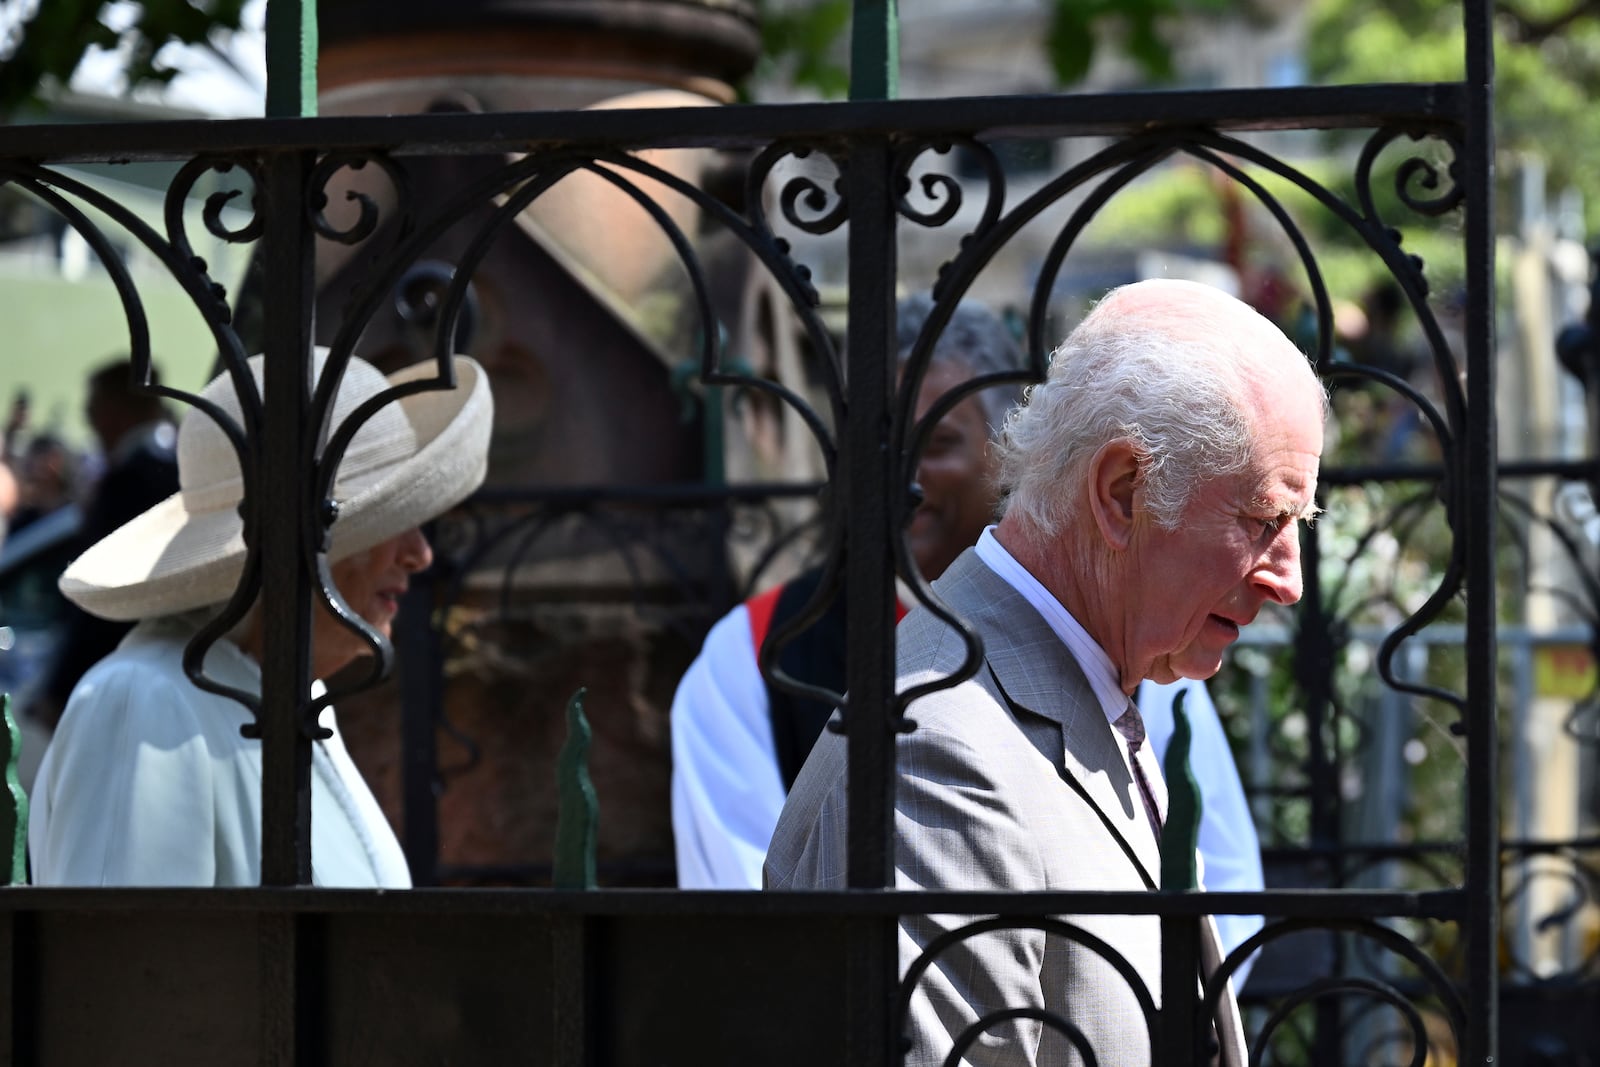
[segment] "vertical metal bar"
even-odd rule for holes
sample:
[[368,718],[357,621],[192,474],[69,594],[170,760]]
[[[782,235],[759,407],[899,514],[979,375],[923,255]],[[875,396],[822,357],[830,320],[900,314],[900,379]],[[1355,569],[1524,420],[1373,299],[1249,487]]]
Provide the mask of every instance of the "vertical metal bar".
[[35,1033],[39,1012],[37,992],[40,970],[35,938],[36,913],[23,909],[16,909],[0,915],[0,1015],[0,1067],[30,1067],[38,1061]]
[[[892,478],[889,401],[893,395],[894,283],[896,277],[895,202],[890,176],[890,149],[887,141],[858,142],[849,160],[849,310],[847,347],[848,424],[842,437],[843,459],[837,478],[844,478],[847,513],[847,630],[852,636],[847,675],[850,714],[848,788],[850,798],[847,884],[853,888],[893,887],[894,730],[890,719],[894,688],[894,599],[891,516]],[[890,1030],[898,971],[895,922],[885,919],[855,948],[849,977],[853,1064],[899,1064]],[[851,100],[892,99],[898,94],[898,21],[896,0],[853,0],[852,11]]]
[[259,1067],[292,1067],[317,1061],[314,1052],[315,1028],[308,1014],[317,999],[305,988],[311,983],[309,959],[321,941],[302,928],[307,923],[298,914],[286,911],[263,911],[258,914],[258,966],[261,1033],[258,1060]]
[[1467,693],[1465,727],[1468,757],[1467,826],[1467,999],[1471,1010],[1462,1063],[1487,1065],[1496,1061],[1498,1045],[1499,828],[1495,555],[1498,496],[1495,348],[1493,54],[1492,10],[1488,0],[1467,0],[1463,12],[1466,47],[1466,125],[1463,142],[1468,185],[1465,214],[1466,252],[1466,425],[1456,477],[1467,547]]
[[1196,1041],[1198,1031],[1199,925],[1193,917],[1163,916],[1161,920],[1162,956],[1162,999],[1152,1063],[1182,1065],[1199,1063]]
[[[896,201],[890,173],[891,151],[887,141],[875,140],[854,145],[849,160],[849,307],[847,347],[848,416],[839,475],[844,479],[847,514],[847,631],[852,637],[847,672],[850,727],[847,786],[850,799],[847,884],[853,888],[893,887],[894,729],[891,719],[895,669],[892,501],[894,497],[890,405],[894,392],[895,358]],[[870,933],[855,946],[850,965],[849,992],[852,1065],[895,1065],[903,1062],[891,1031],[898,976],[896,922],[886,919],[869,924]],[[854,0],[852,11],[851,100],[893,99],[898,93],[898,21],[896,0]]]
[[[851,637],[847,667],[848,785],[849,804],[847,882],[851,888],[872,889],[893,886],[894,726],[891,713],[894,690],[894,567],[891,546],[893,493],[906,491],[893,485],[890,414],[894,369],[895,200],[890,171],[890,144],[884,139],[858,142],[849,156],[847,183],[849,210],[849,311],[847,345],[847,423],[841,436],[842,455],[837,477],[843,480],[846,540],[847,631]],[[852,1063],[878,1066],[894,1062],[889,1033],[897,979],[895,921],[884,918],[856,948],[851,967]]]
[[553,1067],[587,1067],[596,1061],[595,1034],[588,1009],[592,1002],[593,987],[588,949],[590,920],[581,915],[559,915],[553,918],[551,931],[552,973],[557,976],[552,997]]
[[18,1003],[17,993],[27,982],[27,978],[18,979],[23,976],[17,956],[14,931],[22,913],[18,911],[0,913],[0,1067],[13,1067],[21,1062],[18,1055],[18,1036],[19,1022],[23,1016],[23,1006]]
[[[272,220],[257,252],[263,278],[265,415],[262,440],[255,442],[251,460],[257,463],[263,588],[261,609],[264,638],[260,726],[262,750],[262,883],[269,886],[310,883],[310,741],[301,726],[310,683],[310,577],[301,565],[300,534],[306,520],[300,445],[307,435],[314,293],[313,246],[303,219],[303,195],[312,160],[310,154],[283,153],[269,162],[264,200],[265,217]],[[262,914],[259,944],[261,1035],[261,1067],[288,1067],[310,1059],[302,1053],[310,1037],[303,1020],[298,929],[293,914]],[[317,18],[315,0],[268,0],[265,20],[267,73],[265,113],[269,118],[316,115]]]
[[[719,612],[735,600],[727,552],[732,526],[733,503],[727,496],[719,496],[716,503],[707,506],[704,544],[708,547],[702,572],[705,576],[705,602]],[[727,450],[727,388],[720,386],[705,386],[703,393],[702,416],[704,423],[704,483],[720,490],[727,488],[726,458]]]
[[[1275,798],[1266,791],[1274,783],[1269,742],[1271,734],[1270,716],[1268,710],[1269,692],[1267,674],[1254,672],[1250,677],[1250,777],[1245,787],[1255,822],[1271,831],[1275,828],[1273,812],[1276,805]],[[1269,844],[1277,844],[1276,835],[1272,833]]]
[[[1513,698],[1510,704],[1509,746],[1511,762],[1511,817],[1513,837],[1525,841],[1535,839],[1537,823],[1534,816],[1538,806],[1539,769],[1530,737],[1536,697],[1534,650],[1531,634],[1522,632],[1512,636],[1511,669]],[[1515,958],[1532,962],[1536,943],[1532,926],[1534,913],[1532,905],[1535,894],[1529,887],[1517,900],[1511,929],[1508,935]],[[1510,863],[1520,877],[1525,878],[1534,865],[1526,854],[1520,854]]]
[[265,16],[267,82],[265,100],[265,116],[274,118],[311,117],[317,115],[317,85],[316,68],[318,45],[316,0],[268,0]]
[[[1336,805],[1338,775],[1326,743],[1334,670],[1333,641],[1320,583],[1321,533],[1316,526],[1302,531],[1304,589],[1298,612],[1294,640],[1294,674],[1302,686],[1307,727],[1307,774],[1310,810],[1309,845],[1315,851],[1329,850],[1332,857],[1331,885],[1343,886],[1343,860],[1333,850],[1342,842]],[[1315,1002],[1316,1025],[1310,1061],[1318,1067],[1333,1067],[1342,1062],[1342,1032],[1339,999],[1324,997]],[[1341,965],[1339,942],[1335,942],[1336,965]]]
[[850,806],[848,879],[850,887],[877,888],[892,884],[893,732],[889,711],[893,695],[894,653],[894,566],[891,548],[892,495],[896,492],[890,467],[890,405],[893,372],[895,247],[888,144],[880,141],[858,145],[850,155],[848,182],[850,200],[847,413],[839,472],[845,483],[848,613],[851,657],[847,666]]
[[311,583],[316,578],[303,567],[302,531],[310,520],[301,447],[308,434],[312,302],[313,298],[312,241],[303,220],[303,197],[312,155],[285,151],[268,160],[265,199],[266,217],[275,221],[263,237],[265,349],[263,441],[256,442],[253,459],[259,466],[259,535],[263,577],[262,622],[265,637],[260,720],[263,776],[262,821],[262,884],[277,886],[308,884],[311,879],[310,831],[311,743],[301,725],[309,696]]
[[[1301,568],[1306,583],[1294,629],[1294,676],[1300,681],[1306,707],[1307,776],[1310,796],[1310,847],[1314,853],[1330,856],[1331,869],[1325,874],[1329,885],[1344,889],[1344,856],[1338,851],[1342,838],[1338,804],[1339,782],[1338,753],[1328,749],[1328,722],[1333,704],[1334,639],[1322,591],[1322,534],[1313,526],[1301,534],[1302,553]],[[1344,1029],[1339,998],[1321,997],[1314,1006],[1317,1023],[1309,1060],[1317,1067],[1336,1067],[1344,1061]],[[1344,942],[1334,942],[1334,974],[1344,974]]]
[[402,841],[414,886],[436,886],[438,869],[437,722],[443,703],[443,649],[431,619],[440,569],[437,564],[422,580],[410,584],[395,624],[394,635],[402,725]]
[[[278,887],[311,882],[311,741],[301,726],[310,693],[311,583],[301,552],[303,524],[310,520],[301,445],[310,431],[308,423],[313,286],[312,241],[303,220],[303,194],[313,157],[308,153],[283,152],[267,161],[264,200],[265,217],[275,220],[263,236],[265,350],[263,439],[254,443],[251,459],[257,466],[258,515],[263,581],[261,607],[264,638],[260,727],[262,750],[262,884]],[[307,1001],[299,983],[300,947],[294,916],[262,914],[260,939],[262,1067],[289,1067],[303,1061],[302,1048],[310,1039],[303,1015]]]
[[1313,849],[1337,845],[1341,835],[1337,804],[1338,772],[1335,753],[1327,747],[1334,669],[1334,644],[1319,576],[1321,549],[1319,530],[1312,528],[1302,532],[1304,590],[1297,617],[1294,672],[1302,687],[1307,724],[1308,761],[1307,776],[1310,788],[1310,845]]
[[853,100],[875,100],[897,98],[899,65],[897,0],[855,0],[852,7],[851,72],[849,96]]

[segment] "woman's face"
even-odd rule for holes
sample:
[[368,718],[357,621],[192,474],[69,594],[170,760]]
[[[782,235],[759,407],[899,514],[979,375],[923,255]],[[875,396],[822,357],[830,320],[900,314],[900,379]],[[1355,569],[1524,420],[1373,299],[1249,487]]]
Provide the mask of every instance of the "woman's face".
[[[352,611],[385,637],[389,637],[401,597],[408,587],[410,576],[426,568],[432,561],[431,547],[419,528],[413,528],[366,551],[333,564],[331,568],[333,583]],[[327,677],[370,650],[363,641],[325,610],[315,615],[313,642],[313,671],[316,677]]]
[[[934,428],[918,458],[915,478],[922,491],[922,502],[913,513],[908,530],[909,546],[921,574],[928,582],[938,578],[962,551],[976,543],[984,528],[993,520],[997,494],[995,483],[997,457],[990,445],[990,433],[985,411],[977,394],[961,400]],[[917,399],[916,418],[920,421],[945,394],[971,379],[972,371],[955,363],[942,363],[928,369]]]

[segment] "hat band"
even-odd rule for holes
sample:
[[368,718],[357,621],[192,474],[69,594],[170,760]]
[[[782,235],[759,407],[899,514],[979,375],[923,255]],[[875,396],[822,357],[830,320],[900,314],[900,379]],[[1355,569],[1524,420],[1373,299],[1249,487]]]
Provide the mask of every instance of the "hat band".
[[[181,494],[185,511],[192,514],[202,514],[237,507],[243,496],[243,479],[237,475],[221,482],[183,488]],[[340,499],[351,496],[379,480],[397,465],[381,457],[379,461],[364,463],[364,469],[346,471],[342,469],[333,489],[333,498]]]

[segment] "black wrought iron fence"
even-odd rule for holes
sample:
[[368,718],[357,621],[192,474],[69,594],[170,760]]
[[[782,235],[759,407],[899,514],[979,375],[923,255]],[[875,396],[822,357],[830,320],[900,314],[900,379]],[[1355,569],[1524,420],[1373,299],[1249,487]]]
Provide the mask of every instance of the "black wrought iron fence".
[[[268,635],[258,715],[265,771],[263,889],[230,891],[12,889],[0,895],[0,1063],[179,1062],[501,1062],[509,1053],[538,1063],[897,1063],[907,994],[895,952],[895,916],[909,911],[993,915],[960,935],[1011,925],[1087,937],[1059,915],[1160,914],[1168,990],[1139,990],[1157,1063],[1201,1063],[1203,1025],[1227,974],[1257,947],[1281,961],[1246,991],[1254,1058],[1266,1063],[1493,1062],[1501,1036],[1502,872],[1506,854],[1569,861],[1573,893],[1533,921],[1581,919],[1593,910],[1593,840],[1500,843],[1496,637],[1503,575],[1494,415],[1491,70],[1486,4],[1467,7],[1467,78],[1461,83],[710,108],[13,128],[0,155],[0,179],[55,211],[97,251],[124,305],[135,363],[148,367],[152,349],[138,288],[118,248],[138,245],[188,291],[230,370],[251,352],[236,323],[241,298],[192,253],[183,206],[202,175],[224,175],[244,193],[209,197],[203,223],[217,238],[254,245],[267,396],[238,427],[250,561],[232,608],[261,598]],[[921,428],[893,378],[900,232],[962,224],[935,279],[928,337],[1025,227],[1054,226],[1029,291],[1018,295],[1035,376],[1054,341],[1056,283],[1100,210],[1144,174],[1177,157],[1236,181],[1278,228],[1307,292],[1305,342],[1326,380],[1398,399],[1433,452],[1416,497],[1339,542],[1321,525],[1306,538],[1306,599],[1293,618],[1291,663],[1258,672],[1292,685],[1295,729],[1273,722],[1287,779],[1254,784],[1299,799],[1268,853],[1278,877],[1267,893],[893,893],[891,772],[907,696],[893,692],[895,573],[930,601],[901,540]],[[317,446],[329,429],[306,381],[315,339],[345,360],[422,262],[435,263],[427,324],[407,350],[440,359],[465,338],[475,276],[532,203],[573,174],[604,182],[649,213],[686,283],[673,352],[699,388],[728,390],[670,430],[672,366],[639,371],[664,388],[598,431],[662,463],[636,480],[500,482],[439,526],[440,564],[396,643],[406,719],[375,777],[403,802],[403,839],[419,881],[539,883],[553,823],[539,788],[554,772],[511,760],[501,800],[530,830],[524,851],[485,862],[465,837],[506,833],[451,816],[451,802],[485,778],[483,717],[513,708],[521,729],[549,730],[576,684],[602,704],[647,694],[610,786],[665,803],[662,781],[628,781],[628,747],[662,742],[648,707],[710,623],[796,538],[849,590],[850,889],[823,894],[724,894],[645,890],[426,889],[398,895],[309,889],[309,620],[327,524]],[[1454,834],[1439,846],[1353,840],[1341,814],[1363,696],[1351,693],[1349,624],[1377,615],[1387,636],[1358,669],[1438,722],[1455,757],[1421,797],[1449,796]],[[1424,341],[1428,385],[1343,357],[1334,343],[1335,304],[1302,211],[1340,229],[1391,272]],[[754,370],[732,350],[699,242],[661,204],[683,200],[764,279],[811,358],[804,381]],[[819,491],[812,479],[729,481],[711,441],[739,396],[783,410],[820,460],[821,506],[784,508]],[[1408,595],[1340,599],[1377,538],[1416,511],[1434,526]],[[138,160],[174,163],[164,227],[154,227],[62,167]],[[1343,192],[1259,146],[1256,132],[1364,130]],[[654,147],[738,150],[752,159],[739,207],[630,152]],[[1450,335],[1404,234],[1444,217],[1461,248],[1458,318]],[[1269,925],[1231,956],[1198,1003],[1184,985],[1199,953],[1194,915],[1267,914]],[[1105,146],[1013,198],[996,142],[1089,138]],[[798,241],[832,234],[847,244],[848,315],[843,346],[830,329]],[[1324,465],[1322,504],[1420,476],[1353,456]],[[1410,640],[1441,623],[1461,625],[1460,661],[1418,674],[1395,666]],[[671,860],[642,846],[608,870],[612,883],[664,884]],[[414,168],[471,157],[470,177],[431,200],[414,196]],[[354,247],[338,296],[318,304],[317,245]],[[1564,1037],[1553,1021],[1516,1034],[1519,1050]],[[1366,877],[1394,859],[1427,875]],[[1593,984],[1592,946],[1569,973]],[[1537,462],[1517,473],[1574,473]]]

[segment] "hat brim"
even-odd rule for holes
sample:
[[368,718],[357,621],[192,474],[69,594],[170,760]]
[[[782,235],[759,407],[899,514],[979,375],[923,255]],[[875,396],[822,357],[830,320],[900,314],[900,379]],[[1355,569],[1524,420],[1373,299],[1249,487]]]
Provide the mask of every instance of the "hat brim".
[[[152,507],[97,542],[69,566],[57,584],[67,598],[89,613],[111,620],[134,621],[223,603],[232,595],[241,578],[246,551],[241,518],[233,505],[203,512],[190,512],[181,492]],[[418,449],[339,504],[328,555],[332,563],[365,550],[433,518],[466,498],[485,478],[492,421],[492,400],[486,375],[473,359],[454,357],[455,388],[425,391],[396,400],[418,436]],[[403,369],[387,379],[391,386],[431,377],[437,369],[431,362]]]

